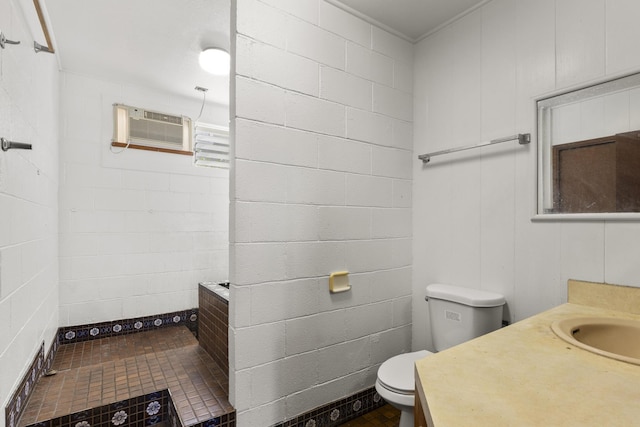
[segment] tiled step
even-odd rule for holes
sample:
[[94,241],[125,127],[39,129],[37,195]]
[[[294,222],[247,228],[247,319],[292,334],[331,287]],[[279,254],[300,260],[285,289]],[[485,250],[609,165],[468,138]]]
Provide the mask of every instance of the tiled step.
[[[132,399],[144,399],[166,389],[185,427],[200,424],[234,412],[228,401],[228,376],[200,346],[189,330],[184,325],[162,329],[63,345],[59,349],[52,367],[57,372],[54,376],[43,377],[38,381],[18,426],[22,427],[57,419],[65,416],[86,412],[91,408],[107,407],[109,413],[117,409],[114,405],[128,405]],[[150,402],[136,401],[135,412],[143,415],[147,409],[141,407]],[[98,427],[93,424],[76,426],[70,417],[66,420],[68,427]],[[109,418],[105,412],[101,419]],[[109,427],[119,427],[114,422]]]

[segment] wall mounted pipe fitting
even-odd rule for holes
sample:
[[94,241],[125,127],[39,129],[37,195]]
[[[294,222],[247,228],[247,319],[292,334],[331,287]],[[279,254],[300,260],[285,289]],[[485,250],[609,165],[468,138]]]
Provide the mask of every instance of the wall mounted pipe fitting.
[[20,41],[15,41],[7,39],[2,31],[0,31],[0,48],[4,49],[8,43],[9,44],[15,45],[20,44]]
[[7,151],[10,149],[26,149],[30,150],[32,149],[32,145],[30,144],[15,142],[9,140],[5,138],[0,138],[1,147],[2,151]]

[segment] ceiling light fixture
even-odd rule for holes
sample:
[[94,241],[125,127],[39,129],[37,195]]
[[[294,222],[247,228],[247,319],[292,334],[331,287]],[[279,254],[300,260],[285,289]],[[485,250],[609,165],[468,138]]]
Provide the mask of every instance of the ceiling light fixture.
[[219,48],[206,48],[199,54],[199,64],[202,69],[212,74],[221,76],[229,74],[230,66],[230,56],[228,52]]

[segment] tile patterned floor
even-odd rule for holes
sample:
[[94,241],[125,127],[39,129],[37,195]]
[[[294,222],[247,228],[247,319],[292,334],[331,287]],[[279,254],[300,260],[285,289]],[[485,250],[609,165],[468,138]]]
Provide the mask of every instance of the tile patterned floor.
[[342,427],[396,427],[399,425],[400,415],[400,411],[388,404],[383,406],[360,417],[343,424]]
[[39,380],[19,425],[23,426],[164,389],[169,389],[176,407],[185,425],[192,425],[234,411],[227,399],[228,381],[227,375],[199,345],[197,340],[185,326],[177,326],[157,330],[64,345],[60,346],[52,367],[57,373]]

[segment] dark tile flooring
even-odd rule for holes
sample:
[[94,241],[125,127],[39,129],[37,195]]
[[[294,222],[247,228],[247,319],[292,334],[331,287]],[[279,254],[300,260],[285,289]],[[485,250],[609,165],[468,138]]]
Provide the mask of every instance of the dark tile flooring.
[[[52,367],[57,372],[54,376],[43,377],[38,381],[19,424],[21,427],[137,396],[168,388],[181,419],[188,426],[234,411],[228,400],[228,376],[199,345],[197,340],[186,327],[180,326],[65,345],[60,346]],[[400,415],[398,410],[388,404],[358,418],[345,423],[344,427],[398,427]]]
[[360,417],[343,424],[342,427],[396,427],[399,425],[400,415],[400,411],[388,404],[383,406]]
[[199,345],[192,333],[185,326],[174,326],[157,330],[94,340],[60,346],[51,368],[58,372],[52,376],[43,377],[38,381],[18,426],[24,426],[99,406],[164,389],[169,389],[176,408],[184,424],[188,426],[234,411],[228,400],[228,376]]

